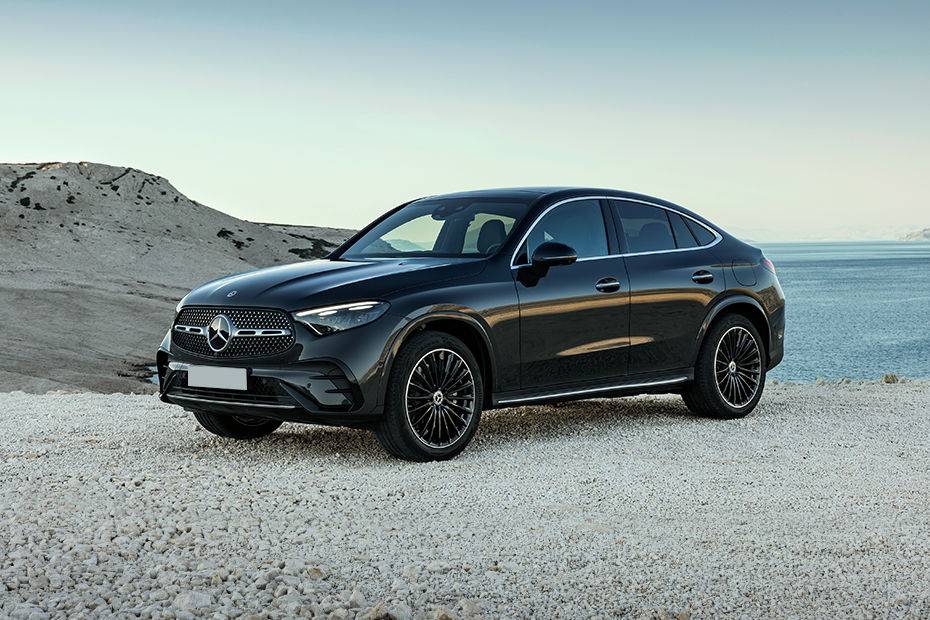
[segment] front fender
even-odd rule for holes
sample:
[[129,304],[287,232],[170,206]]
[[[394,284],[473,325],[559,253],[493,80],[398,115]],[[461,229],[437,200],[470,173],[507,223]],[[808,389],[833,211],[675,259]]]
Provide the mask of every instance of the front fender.
[[[392,369],[394,361],[401,347],[408,337],[431,322],[439,320],[452,320],[461,322],[469,326],[477,332],[481,338],[488,353],[490,368],[492,377],[497,377],[497,362],[495,356],[495,349],[492,344],[489,327],[480,314],[472,310],[464,308],[453,309],[447,308],[426,308],[413,313],[405,317],[408,321],[401,329],[396,332],[389,346],[381,378],[380,398],[382,403],[387,391],[387,385]],[[493,386],[488,386],[488,390],[493,390]]]

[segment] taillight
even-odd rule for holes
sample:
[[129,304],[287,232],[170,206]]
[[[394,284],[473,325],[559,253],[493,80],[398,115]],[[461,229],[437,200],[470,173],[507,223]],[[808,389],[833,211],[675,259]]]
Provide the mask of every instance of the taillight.
[[776,269],[774,263],[770,259],[763,257],[761,261],[761,266],[773,274],[776,274]]

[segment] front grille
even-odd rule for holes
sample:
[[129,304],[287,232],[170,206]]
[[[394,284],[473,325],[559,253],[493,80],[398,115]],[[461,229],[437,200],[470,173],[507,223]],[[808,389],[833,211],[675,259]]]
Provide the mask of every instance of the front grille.
[[287,350],[295,344],[294,327],[288,315],[281,310],[265,309],[191,306],[182,308],[174,324],[202,328],[205,332],[210,323],[217,315],[222,314],[229,318],[236,328],[246,330],[287,330],[291,333],[285,335],[232,337],[225,349],[218,353],[209,346],[206,334],[188,333],[172,330],[172,342],[180,348],[200,356],[218,358],[233,358],[264,357],[279,354]]

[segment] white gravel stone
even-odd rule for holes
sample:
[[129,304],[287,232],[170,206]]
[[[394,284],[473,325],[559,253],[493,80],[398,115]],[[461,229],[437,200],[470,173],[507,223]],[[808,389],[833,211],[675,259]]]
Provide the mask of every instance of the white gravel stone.
[[212,605],[212,597],[206,593],[194,591],[192,592],[183,592],[176,597],[174,601],[174,606],[181,610],[188,611],[196,611],[204,609]]
[[348,607],[353,608],[362,608],[367,606],[367,601],[363,593],[357,588],[352,591],[352,592],[347,601]]
[[192,417],[149,396],[78,394],[46,395],[0,394],[0,617],[140,616],[145,617],[391,617],[421,620],[443,614],[458,618],[593,617],[927,617],[930,602],[930,383],[913,381],[893,384],[770,385],[757,412],[744,420],[718,421],[694,418],[675,397],[648,397],[502,410],[485,415],[474,445],[451,463],[410,464],[386,457],[367,432],[287,424],[267,440],[235,444],[197,431]]

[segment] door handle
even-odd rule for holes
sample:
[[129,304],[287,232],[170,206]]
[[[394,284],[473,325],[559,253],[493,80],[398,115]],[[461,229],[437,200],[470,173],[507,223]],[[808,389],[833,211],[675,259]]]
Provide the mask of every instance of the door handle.
[[603,293],[612,293],[620,290],[621,286],[620,282],[616,279],[611,277],[606,277],[597,281],[595,285],[596,290]]
[[713,282],[714,278],[713,274],[708,271],[704,270],[700,270],[692,275],[692,281],[701,284],[705,284]]

